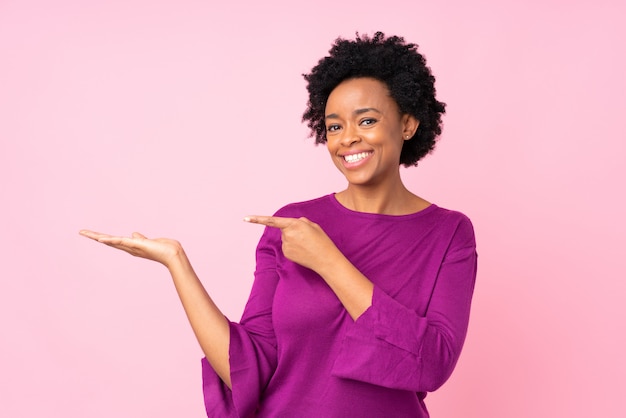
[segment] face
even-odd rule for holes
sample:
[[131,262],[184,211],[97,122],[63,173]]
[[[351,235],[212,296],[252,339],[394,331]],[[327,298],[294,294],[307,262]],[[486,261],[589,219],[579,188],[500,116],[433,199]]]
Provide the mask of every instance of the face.
[[347,179],[350,185],[367,186],[391,185],[400,179],[399,170],[400,155],[404,141],[412,137],[419,123],[413,116],[401,114],[397,104],[390,94],[384,83],[372,78],[356,78],[343,81],[331,92],[326,105],[325,117],[327,141],[327,147],[334,163]]

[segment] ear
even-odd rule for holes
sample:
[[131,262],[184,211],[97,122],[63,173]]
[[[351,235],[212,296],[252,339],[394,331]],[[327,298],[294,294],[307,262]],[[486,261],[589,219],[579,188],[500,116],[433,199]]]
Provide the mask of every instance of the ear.
[[420,122],[412,115],[408,114],[404,114],[402,118],[403,130],[402,134],[404,140],[408,140],[412,138],[415,134]]

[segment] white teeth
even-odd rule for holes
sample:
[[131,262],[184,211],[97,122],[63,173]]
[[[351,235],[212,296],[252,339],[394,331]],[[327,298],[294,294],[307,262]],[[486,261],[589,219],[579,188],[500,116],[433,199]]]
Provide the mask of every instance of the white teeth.
[[346,155],[342,158],[344,158],[346,162],[351,163],[357,162],[365,158],[371,154],[370,152],[363,152],[356,154]]

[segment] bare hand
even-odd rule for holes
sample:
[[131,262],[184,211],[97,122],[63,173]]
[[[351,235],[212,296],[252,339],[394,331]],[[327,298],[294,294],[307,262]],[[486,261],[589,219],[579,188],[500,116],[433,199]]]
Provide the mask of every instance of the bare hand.
[[81,230],[79,234],[114,248],[122,250],[134,256],[156,261],[164,265],[169,268],[177,256],[184,253],[182,247],[178,241],[165,238],[149,239],[136,231],[129,237],[114,236],[93,231],[87,230]]
[[341,254],[335,245],[332,241],[319,225],[303,217],[299,218],[290,218],[271,216],[249,216],[243,219],[251,223],[259,224],[280,229],[282,240],[282,249],[286,258],[296,263],[313,270],[321,274],[320,270],[332,260],[332,256],[340,255]]

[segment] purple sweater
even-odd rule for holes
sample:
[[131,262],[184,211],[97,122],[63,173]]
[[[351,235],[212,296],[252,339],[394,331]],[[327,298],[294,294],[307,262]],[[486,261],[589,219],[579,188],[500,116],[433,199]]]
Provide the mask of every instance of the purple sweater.
[[336,296],[321,277],[311,270],[287,260],[282,253],[280,230],[267,227],[257,247],[257,264],[254,284],[240,323],[230,323],[230,360],[232,391],[222,383],[207,361],[203,359],[203,387],[206,410],[209,417],[285,417],[289,418],[372,417],[429,417],[423,401],[427,392],[438,388],[448,379],[458,359],[466,333],[476,273],[475,239],[471,222],[462,214],[432,205],[418,213],[396,216],[356,212],[343,207],[332,194],[314,200],[288,205],[277,212],[276,216],[305,217],[319,224],[341,251],[374,285],[372,304],[356,321],[352,320]]

